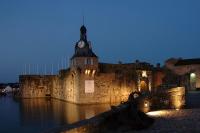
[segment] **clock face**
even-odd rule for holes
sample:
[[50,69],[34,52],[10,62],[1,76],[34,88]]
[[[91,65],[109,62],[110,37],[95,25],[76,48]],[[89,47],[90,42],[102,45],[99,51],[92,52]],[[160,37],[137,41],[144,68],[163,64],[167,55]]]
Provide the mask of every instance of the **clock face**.
[[83,48],[85,46],[85,42],[83,41],[79,41],[78,43],[78,47],[81,48]]

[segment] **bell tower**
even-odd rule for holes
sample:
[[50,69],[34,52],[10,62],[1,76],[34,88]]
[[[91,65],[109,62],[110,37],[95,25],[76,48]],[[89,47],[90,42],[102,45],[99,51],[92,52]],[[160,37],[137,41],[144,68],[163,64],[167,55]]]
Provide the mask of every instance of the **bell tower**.
[[75,52],[71,59],[71,69],[81,70],[79,71],[84,74],[90,76],[94,76],[95,74],[98,70],[98,58],[94,52],[92,50],[91,42],[87,40],[87,30],[85,26],[83,24],[80,29],[80,37],[79,41],[75,44]]

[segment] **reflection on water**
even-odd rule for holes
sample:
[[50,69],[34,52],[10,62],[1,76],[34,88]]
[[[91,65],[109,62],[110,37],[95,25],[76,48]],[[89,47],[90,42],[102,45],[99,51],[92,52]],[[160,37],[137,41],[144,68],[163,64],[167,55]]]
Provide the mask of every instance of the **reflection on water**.
[[81,120],[93,117],[96,114],[98,114],[107,110],[111,107],[110,106],[105,104],[101,105],[78,105],[54,99],[23,99],[25,100],[21,100],[20,105],[21,118],[24,120],[22,122],[26,124],[29,122],[36,122],[40,121],[43,123],[47,122],[45,121],[56,120],[54,121],[60,124],[70,124],[75,122]]
[[[13,131],[22,133],[23,132],[27,132],[32,133],[44,131],[54,127],[58,127],[59,126],[73,123],[77,121],[85,119],[90,118],[95,115],[108,110],[110,109],[110,105],[106,104],[98,105],[77,105],[54,99],[29,99],[15,100],[11,97],[0,97],[0,110],[4,112],[0,114],[0,123],[1,125],[5,125],[5,127],[0,128],[0,132],[13,132]],[[3,115],[7,114],[7,117],[3,116]],[[3,108],[6,107],[9,106],[9,108]],[[8,115],[8,114],[12,114],[13,115]],[[4,117],[4,120],[1,119]],[[14,123],[12,124],[9,123]]]

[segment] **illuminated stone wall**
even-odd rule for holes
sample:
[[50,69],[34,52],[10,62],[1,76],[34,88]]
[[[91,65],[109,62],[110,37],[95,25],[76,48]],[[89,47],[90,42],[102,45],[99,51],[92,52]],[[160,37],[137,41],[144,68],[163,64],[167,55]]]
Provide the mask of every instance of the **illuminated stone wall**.
[[[66,71],[61,71],[59,75],[53,81],[52,97],[55,98],[74,103],[83,104],[107,103],[118,103],[122,101],[126,101],[127,100],[129,95],[132,91],[136,91],[136,88],[134,79],[130,80],[126,80],[126,75],[124,75],[123,79],[118,79],[115,73],[98,73],[93,76],[85,74],[85,73],[86,72],[73,69]],[[94,82],[94,92],[90,93],[86,93],[85,90],[85,81],[87,80],[93,80]]]
[[154,110],[169,109],[179,109],[185,106],[185,88],[183,87],[172,87],[174,88],[162,89],[161,89],[155,93],[154,93],[150,96],[151,98],[149,99],[150,105],[150,110]]
[[[132,91],[136,91],[135,83],[134,80],[130,81],[128,81],[124,79],[123,80],[116,78],[116,77],[115,73],[100,73],[96,75],[93,77],[88,77],[83,73],[77,72],[79,71],[73,71],[67,70],[65,71],[60,71],[59,75],[53,76],[37,76],[25,75],[20,77],[20,96],[24,98],[34,98],[50,96],[54,98],[74,103],[83,104],[107,103],[118,103],[127,100],[129,95]],[[85,80],[89,80],[87,79],[94,80],[94,92],[92,93],[86,93],[85,90]]]
[[55,76],[51,75],[22,75],[24,76],[20,76],[20,96],[24,98],[34,98],[45,97],[51,95],[51,90],[53,83],[52,85],[52,80],[53,80]]
[[[144,65],[140,64],[136,64],[132,63],[133,64],[100,64],[100,67],[97,69],[94,65],[92,71],[95,67],[96,72],[94,75],[90,73],[90,74],[84,73],[91,68],[85,67],[81,69],[77,67],[72,67],[66,70],[60,70],[58,75],[41,76],[39,75],[26,75],[20,76],[20,96],[24,98],[31,98],[51,96],[53,98],[54,98],[74,103],[83,104],[109,103],[118,103],[127,100],[130,93],[138,90],[137,81],[138,74],[136,71],[138,68],[140,71],[147,70],[147,74],[150,78],[149,82],[152,90],[154,85],[152,82],[153,75],[151,71],[152,66],[148,64]],[[86,86],[86,81],[94,81],[94,87],[90,93],[85,90]],[[82,61],[84,59],[80,58]]]
[[73,102],[77,101],[78,91],[77,87],[78,83],[77,82],[77,78],[76,73],[74,73],[68,70],[69,71],[60,71],[60,74],[51,82],[53,82],[52,91],[51,97],[66,101]]
[[173,88],[169,89],[168,93],[169,97],[170,104],[171,108],[179,109],[183,107],[185,104],[185,88],[183,87],[175,87],[177,88]]
[[80,103],[84,104],[97,103],[118,103],[122,101],[126,101],[128,98],[129,94],[133,91],[135,91],[135,87],[134,82],[128,83],[125,81],[121,82],[117,80],[114,73],[104,74],[106,73],[100,73],[94,77],[94,93],[85,93],[85,75],[81,75],[80,81],[79,92],[79,98],[77,102]]

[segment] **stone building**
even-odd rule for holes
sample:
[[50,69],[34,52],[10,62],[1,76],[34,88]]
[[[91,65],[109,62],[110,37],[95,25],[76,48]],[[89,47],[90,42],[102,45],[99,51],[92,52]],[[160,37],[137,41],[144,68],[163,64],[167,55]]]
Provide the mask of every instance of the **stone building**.
[[199,58],[189,59],[184,59],[178,58],[180,59],[170,58],[172,59],[168,59],[165,63],[166,68],[170,70],[175,74],[179,76],[179,81],[181,86],[185,86],[186,89],[190,91],[191,90],[196,90],[200,89],[200,60]]
[[71,59],[71,63],[70,68],[64,70],[60,70],[58,75],[20,75],[20,96],[23,98],[51,97],[74,103],[81,104],[111,103],[118,103],[127,100],[130,93],[135,91],[142,92],[150,92],[155,90],[153,89],[162,84],[162,72],[159,66],[155,67],[149,63],[137,61],[133,63],[129,63],[125,64],[122,63],[116,64],[103,63],[99,62],[98,56],[93,52],[91,43],[87,39],[87,30],[85,26],[80,27],[80,38],[75,45],[75,52]]

